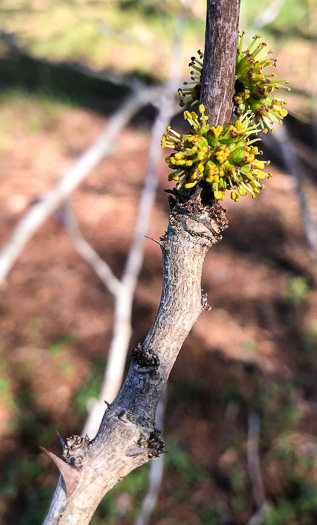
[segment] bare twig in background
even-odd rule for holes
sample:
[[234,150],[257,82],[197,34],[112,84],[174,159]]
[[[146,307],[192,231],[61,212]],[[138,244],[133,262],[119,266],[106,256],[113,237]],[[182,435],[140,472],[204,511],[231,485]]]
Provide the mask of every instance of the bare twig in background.
[[153,207],[157,185],[159,164],[162,154],[160,143],[161,138],[171,118],[173,112],[174,90],[181,72],[181,49],[180,36],[183,31],[184,22],[180,20],[175,40],[170,67],[169,81],[160,101],[159,110],[153,128],[149,153],[149,162],[145,182],[140,200],[137,220],[134,235],[121,281],[122,285],[116,297],[115,303],[113,337],[110,346],[103,384],[99,400],[93,405],[83,430],[83,435],[87,434],[91,436],[96,435],[105,407],[104,400],[111,403],[117,394],[121,385],[131,333],[131,320],[133,297],[143,260],[143,252],[144,238],[148,231],[151,212]]
[[155,100],[162,93],[162,88],[146,88],[139,90],[133,95],[128,100],[109,120],[103,131],[93,144],[82,154],[73,166],[69,169],[52,190],[40,198],[27,212],[18,223],[11,236],[0,253],[0,286],[6,277],[27,243],[33,235],[42,224],[63,201],[68,198],[88,174],[92,168],[98,164],[103,158],[112,153],[114,148],[113,144],[115,139],[134,114],[143,106]]
[[258,29],[272,23],[278,15],[280,11],[283,6],[285,0],[273,0],[267,8],[260,12],[258,16],[253,20],[252,25],[253,28]]
[[317,50],[316,39],[316,33],[317,11],[315,0],[307,0],[309,21],[308,19],[308,32],[310,39],[310,47],[311,47],[309,59],[310,74],[309,76],[308,87],[311,93],[311,124],[313,128],[314,140],[314,145],[316,150],[317,140],[317,125],[316,121],[317,113],[317,77],[316,70],[317,63],[316,54]]
[[118,296],[121,286],[122,286],[120,281],[113,273],[109,266],[88,243],[83,237],[80,231],[74,215],[68,202],[65,207],[64,218],[65,225],[77,251],[81,256],[93,269],[105,286],[114,296]]
[[248,428],[247,451],[248,470],[250,478],[254,500],[258,510],[257,511],[248,522],[247,525],[260,525],[264,519],[270,507],[265,498],[262,478],[260,470],[259,449],[260,419],[256,413],[251,411],[248,417]]
[[297,157],[303,160],[303,161],[317,172],[317,157],[316,150],[299,140],[297,140],[292,137],[292,148]]
[[269,504],[265,502],[262,506],[251,518],[247,523],[246,525],[261,525],[264,521],[271,507]]
[[[148,525],[149,520],[157,502],[158,497],[163,477],[164,464],[163,455],[158,456],[160,457],[151,460],[150,464],[149,479],[147,492],[143,500],[139,514],[133,525]],[[167,387],[166,387],[157,407],[156,418],[157,427],[163,432],[164,420],[167,402]]]
[[248,469],[251,482],[254,500],[258,509],[262,507],[265,501],[264,491],[262,477],[260,472],[259,449],[260,420],[259,416],[255,412],[250,412],[248,418],[248,430],[247,449]]
[[302,223],[305,234],[309,252],[312,261],[317,261],[317,223],[309,204],[308,199],[309,187],[306,192],[305,186],[308,184],[308,179],[305,175],[303,168],[299,166],[299,165],[291,137],[287,130],[287,126],[278,126],[273,136],[269,135],[265,137],[265,141],[274,143],[275,150],[279,150],[285,166],[285,168],[294,178],[296,185],[296,191],[299,201]]

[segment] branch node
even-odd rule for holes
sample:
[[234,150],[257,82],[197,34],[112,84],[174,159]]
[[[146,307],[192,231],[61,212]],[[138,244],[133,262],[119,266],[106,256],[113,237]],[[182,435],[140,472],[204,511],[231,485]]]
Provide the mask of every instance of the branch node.
[[116,415],[123,423],[134,422],[133,414],[131,410],[129,410],[122,408]]
[[209,311],[213,308],[208,304],[208,300],[207,293],[203,293],[203,289],[202,291],[201,299],[201,303],[203,310],[208,311]]
[[139,342],[137,347],[132,350],[132,358],[135,363],[141,368],[152,368],[157,371],[160,363],[158,356],[150,349],[145,349]]
[[149,459],[157,457],[164,452],[164,448],[165,446],[164,442],[161,438],[161,431],[155,428],[152,431],[149,436],[145,436],[142,432],[137,442],[137,444],[143,451],[147,453]]
[[63,451],[62,456],[63,460],[70,465],[71,465],[77,469],[81,469],[84,459],[84,457],[90,444],[90,440],[88,436],[82,437],[77,435],[73,435],[66,439],[66,443],[63,447]]
[[164,452],[164,448],[165,446],[164,442],[161,438],[161,431],[157,429],[154,429],[151,433],[149,438],[148,445],[148,446],[151,451],[149,454],[149,458],[153,458],[157,457]]
[[166,249],[163,243],[160,241],[146,235],[144,237],[150,240],[151,240],[160,246],[161,248],[162,249],[166,251]]

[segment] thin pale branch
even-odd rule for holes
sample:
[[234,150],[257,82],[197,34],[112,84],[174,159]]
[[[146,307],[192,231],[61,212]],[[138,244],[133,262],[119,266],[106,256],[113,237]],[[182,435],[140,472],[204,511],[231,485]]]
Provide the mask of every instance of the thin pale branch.
[[250,412],[248,419],[248,429],[247,450],[248,468],[254,500],[258,509],[262,507],[265,502],[265,498],[262,478],[260,470],[259,449],[260,421],[259,416],[254,412]]
[[308,185],[308,181],[303,168],[299,166],[299,165],[292,139],[285,125],[278,127],[274,135],[265,137],[265,141],[269,141],[274,145],[274,149],[280,149],[281,156],[286,170],[294,179],[296,186],[296,192],[298,196],[302,223],[307,243],[309,253],[311,260],[315,262],[317,259],[317,224],[311,211],[306,193],[309,191],[309,187],[305,190],[306,185]]
[[266,9],[260,11],[260,12],[253,21],[252,26],[257,29],[259,29],[271,23],[275,20],[283,6],[285,0],[272,0],[270,4],[268,5]]
[[98,254],[84,238],[80,231],[73,212],[68,202],[64,208],[64,220],[67,230],[74,245],[77,251],[98,276],[106,288],[116,297],[120,292],[122,285],[120,281],[113,273],[109,266]]
[[28,211],[18,223],[11,236],[3,248],[0,254],[0,285],[5,279],[27,243],[36,231],[61,203],[68,198],[89,173],[93,167],[97,165],[101,160],[112,153],[114,149],[114,142],[119,133],[130,120],[133,115],[143,106],[151,102],[158,97],[161,92],[162,88],[145,88],[129,98],[129,100],[110,118],[108,123],[104,130],[96,140],[79,158],[73,166],[69,169],[52,190],[40,198]]
[[261,525],[264,521],[268,514],[271,508],[271,507],[266,501],[261,508],[257,510],[255,514],[249,520],[246,525]]
[[[143,500],[139,514],[133,525],[148,525],[152,513],[156,505],[162,482],[164,469],[164,462],[163,455],[160,456],[150,461],[150,466],[148,488],[145,496]],[[157,427],[163,432],[164,420],[167,402],[167,389],[166,387],[157,407],[156,420]]]

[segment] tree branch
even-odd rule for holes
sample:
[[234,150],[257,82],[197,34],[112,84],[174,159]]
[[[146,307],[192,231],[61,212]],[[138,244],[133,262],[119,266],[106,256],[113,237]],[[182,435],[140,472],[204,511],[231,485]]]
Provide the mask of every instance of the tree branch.
[[[205,305],[201,290],[201,278],[203,262],[208,249],[220,240],[228,224],[223,210],[206,186],[201,185],[189,190],[184,190],[181,195],[174,191],[175,198],[169,197],[171,212],[167,232],[161,239],[163,266],[163,281],[160,305],[152,326],[143,344],[139,344],[132,352],[132,361],[127,378],[119,394],[105,413],[96,437],[92,440],[73,436],[67,440],[63,452],[63,459],[82,474],[73,494],[67,494],[67,473],[60,478],[45,525],[87,525],[101,499],[122,478],[139,465],[162,453],[164,445],[155,426],[155,416],[157,405],[181,346]],[[220,76],[224,82],[223,69],[235,61],[236,47],[231,43],[236,40],[236,31],[238,23],[238,1],[214,0],[208,3],[208,21],[207,32],[226,34],[227,39],[222,39],[221,57],[223,61]],[[208,78],[212,88],[205,91],[217,95],[207,109],[209,116],[218,114],[219,121],[212,120],[214,125],[230,118],[232,106],[232,90],[224,89],[224,101],[220,101],[218,77],[213,75],[205,78],[205,87]],[[225,85],[234,87],[234,71],[233,67]],[[205,56],[206,62],[210,62],[208,54],[213,51],[208,43]],[[211,16],[213,8],[217,15],[214,19],[215,27]],[[234,32],[234,37],[229,35],[229,31]],[[221,23],[220,12],[223,19]]]
[[67,479],[63,480],[67,474],[60,479],[45,525],[88,524],[100,500],[120,479],[152,457],[158,456],[164,449],[155,425],[155,414],[157,405],[179,351],[192,326],[203,309],[201,290],[201,275],[203,262],[208,249],[221,239],[221,232],[228,226],[222,207],[215,201],[210,205],[203,204],[198,199],[185,202],[173,202],[168,230],[162,238],[163,276],[163,285],[160,305],[153,324],[143,344],[134,349],[132,353],[132,361],[127,378],[118,396],[105,413],[96,437],[90,442],[76,436],[68,439],[63,454],[64,460],[81,472],[80,481],[72,494],[68,496],[66,491]]
[[120,281],[113,273],[109,266],[98,254],[83,237],[80,231],[73,212],[68,202],[64,208],[63,219],[70,237],[77,251],[81,256],[93,269],[104,285],[115,297],[119,295],[122,285]]
[[205,47],[202,78],[201,99],[201,103],[204,104],[210,123],[215,126],[223,124],[230,121],[232,110],[232,101],[234,89],[237,42],[238,23],[239,19],[240,0],[207,0],[207,15],[205,41]]
[[262,478],[260,470],[259,448],[260,418],[255,412],[250,412],[248,418],[248,430],[247,451],[248,467],[254,500],[258,509],[262,507],[265,502],[265,497]]
[[128,123],[133,115],[143,106],[157,98],[161,92],[162,88],[145,88],[129,98],[127,102],[110,118],[108,123],[104,130],[94,143],[82,154],[72,168],[66,172],[53,189],[37,201],[22,218],[17,225],[8,241],[5,245],[0,253],[0,286],[5,279],[25,246],[35,232],[51,214],[64,200],[68,198],[71,194],[84,179],[93,167],[99,163],[102,159],[113,152],[113,144],[115,139],[124,126]]

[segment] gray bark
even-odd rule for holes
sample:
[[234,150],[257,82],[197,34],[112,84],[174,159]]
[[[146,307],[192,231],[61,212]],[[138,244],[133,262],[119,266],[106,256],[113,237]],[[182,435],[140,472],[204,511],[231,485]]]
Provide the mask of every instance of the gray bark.
[[[214,199],[209,187],[201,185],[191,190],[187,190],[181,195],[176,192],[170,199],[171,214],[167,231],[160,241],[163,260],[163,280],[161,300],[157,314],[145,341],[132,351],[132,361],[127,378],[118,396],[106,411],[97,434],[93,440],[72,436],[63,448],[63,460],[49,453],[62,474],[44,525],[88,525],[100,500],[115,484],[135,468],[162,453],[164,445],[155,426],[155,414],[157,405],[176,358],[186,337],[203,309],[209,309],[206,298],[201,291],[201,278],[203,262],[208,249],[222,239],[222,233],[228,226],[223,208]],[[236,30],[238,23],[238,0],[214,0],[208,2],[207,31],[214,32],[211,40],[206,37],[205,61],[212,51],[211,46],[216,45],[215,33],[227,34],[219,48],[221,69],[220,77],[224,80],[224,69],[235,61],[236,49],[233,45],[236,40]],[[218,76],[209,77],[207,87],[206,72],[202,102],[206,104],[208,114],[213,125],[222,124],[230,118],[232,105],[232,90],[234,79],[234,68],[230,68],[230,78],[226,76],[228,83],[222,93],[223,100],[219,95]],[[217,91],[217,97],[210,106],[210,100]],[[214,9],[217,16],[211,17],[209,12]],[[217,113],[218,120],[213,119]]]
[[209,121],[213,126],[221,125],[230,121],[233,103],[237,43],[237,38],[240,4],[240,0],[207,0],[207,15],[206,24],[205,45],[201,91],[201,101],[205,106],[206,112],[209,117]]
[[100,500],[115,484],[132,470],[160,454],[163,450],[164,445],[155,426],[155,414],[157,405],[170,372],[184,340],[203,309],[208,307],[201,289],[201,277],[203,261],[208,250],[212,245],[221,240],[221,233],[227,226],[227,220],[221,206],[215,201],[208,205],[202,204],[200,192],[185,203],[170,198],[172,208],[167,232],[161,239],[163,262],[163,283],[161,301],[153,324],[145,341],[132,351],[132,361],[127,378],[118,396],[105,413],[97,435],[92,441],[74,435],[66,441],[63,453],[64,461],[50,455],[62,473],[45,525],[88,524]]

